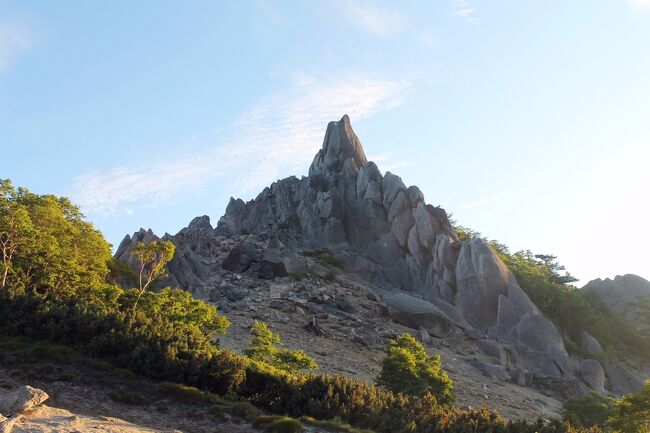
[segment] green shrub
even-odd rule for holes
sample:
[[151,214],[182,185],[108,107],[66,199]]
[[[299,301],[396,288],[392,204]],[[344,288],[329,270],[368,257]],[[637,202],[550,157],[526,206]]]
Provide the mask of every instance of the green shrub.
[[300,422],[292,418],[284,416],[269,416],[263,415],[258,417],[254,420],[253,425],[258,428],[263,428],[265,432],[274,433],[299,433],[304,431],[304,428]]
[[129,391],[125,391],[121,389],[117,388],[109,391],[109,396],[113,401],[130,405],[147,405],[147,400],[143,396],[133,392]]
[[318,420],[312,417],[308,416],[304,416],[299,419],[303,424],[318,427],[330,432],[355,433],[375,433],[370,430],[360,430],[353,427],[343,422],[339,419],[325,420]]
[[229,412],[234,416],[250,421],[252,421],[258,417],[262,413],[259,409],[248,402],[237,402],[230,407]]
[[427,354],[423,345],[416,340],[411,334],[405,333],[396,339],[389,342],[386,356],[382,363],[382,368],[377,383],[395,392],[421,396],[427,393],[431,393],[442,403],[447,404],[453,402],[454,398],[453,389],[453,382],[442,368],[440,355],[431,356]]
[[616,404],[615,411],[609,420],[608,425],[618,433],[645,433],[650,432],[650,380],[645,382],[643,389],[637,392],[623,396]]
[[203,391],[197,388],[176,383],[166,382],[157,384],[158,391],[173,398],[184,401],[203,403],[209,403],[213,404],[220,403],[223,401],[218,395]]
[[294,419],[290,418],[282,418],[284,419],[279,419],[272,422],[265,427],[264,430],[270,433],[299,433],[304,431],[304,428],[300,422]]
[[596,393],[592,393],[584,397],[575,397],[568,399],[564,406],[562,413],[563,419],[569,422],[576,427],[588,427],[597,426],[604,428],[608,419],[614,412],[616,402],[613,398]]
[[250,346],[245,350],[245,354],[253,360],[271,365],[282,370],[296,373],[300,370],[309,369],[317,369],[318,365],[314,359],[301,350],[295,350],[283,349],[280,336],[272,331],[266,323],[256,320],[250,331],[253,336]]

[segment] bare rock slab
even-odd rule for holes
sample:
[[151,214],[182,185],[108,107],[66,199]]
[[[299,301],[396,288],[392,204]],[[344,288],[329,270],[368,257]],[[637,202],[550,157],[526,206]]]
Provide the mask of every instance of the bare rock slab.
[[38,390],[28,385],[21,387],[0,398],[0,411],[3,415],[8,416],[19,414],[34,407],[39,405],[49,398],[47,393],[39,389]]

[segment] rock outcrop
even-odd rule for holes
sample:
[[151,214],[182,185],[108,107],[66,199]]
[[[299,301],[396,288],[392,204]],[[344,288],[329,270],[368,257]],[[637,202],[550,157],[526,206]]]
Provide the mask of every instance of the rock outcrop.
[[48,394],[39,389],[26,385],[15,390],[4,396],[0,400],[0,414],[7,416],[11,416],[20,414],[34,407],[39,405],[49,398]]
[[[600,392],[605,379],[596,365],[570,356],[555,325],[543,315],[518,284],[514,276],[486,241],[481,239],[459,240],[444,209],[427,204],[421,191],[415,186],[406,186],[400,177],[389,172],[382,174],[376,164],[368,160],[347,115],[338,122],[329,122],[322,147],[314,158],[306,178],[289,177],[275,182],[249,202],[232,198],[214,230],[207,216],[196,218],[175,236],[164,235],[176,244],[176,254],[169,266],[169,284],[180,286],[200,297],[210,298],[209,293],[226,289],[220,272],[249,273],[270,280],[292,274],[310,273],[324,279],[335,280],[339,271],[379,290],[391,318],[397,322],[438,337],[448,336],[458,329],[475,340],[493,342],[499,354],[497,366],[480,366],[485,374],[528,384],[533,376],[588,384]],[[127,262],[134,244],[158,239],[150,231],[141,230],[122,242],[115,256]],[[592,338],[584,337],[582,343],[586,352],[599,353],[599,344]],[[217,259],[214,251],[224,241],[230,250],[225,258]],[[612,380],[605,365],[604,372],[617,389],[624,389],[626,379]],[[624,284],[645,285],[626,275]],[[321,262],[307,261],[306,256],[320,257]],[[231,290],[225,295],[229,300],[236,292]],[[626,303],[620,311],[628,312]]]
[[610,309],[629,322],[636,326],[638,330],[650,331],[650,320],[647,316],[648,308],[644,309],[641,305],[644,301],[650,303],[650,282],[637,275],[629,274],[616,276],[613,280],[609,278],[604,280],[600,279],[593,280],[586,284],[582,289],[585,293],[593,293],[600,297],[607,305]]

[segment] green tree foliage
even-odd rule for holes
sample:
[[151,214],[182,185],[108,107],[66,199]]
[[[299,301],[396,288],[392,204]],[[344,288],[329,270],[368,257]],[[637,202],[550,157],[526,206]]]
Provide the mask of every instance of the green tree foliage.
[[584,397],[574,397],[568,399],[563,408],[562,415],[564,420],[570,422],[572,426],[583,428],[597,426],[601,428],[605,428],[608,418],[614,414],[616,404],[616,400],[610,397],[596,393],[591,393]]
[[377,383],[395,392],[419,396],[429,393],[433,394],[442,403],[450,403],[454,401],[453,382],[442,368],[441,356],[437,355],[432,356],[426,353],[424,346],[420,343],[409,333],[405,333],[396,339],[389,342],[386,356],[382,364],[382,368]]
[[110,247],[101,234],[85,221],[77,206],[73,205],[67,198],[56,197],[52,195],[36,195],[23,188],[15,189],[9,180],[0,180],[0,246],[3,256],[0,287],[11,286],[13,290],[22,291],[27,290],[40,293],[65,291],[72,287],[96,287],[102,285],[108,272],[107,262],[110,258]]
[[174,257],[175,245],[170,241],[154,241],[147,243],[140,243],[135,246],[130,254],[138,261],[138,272],[139,294],[133,305],[133,310],[135,310],[141,296],[153,282],[166,276],[166,265]]
[[616,411],[609,421],[609,425],[616,433],[646,433],[650,432],[650,381],[646,381],[643,389],[636,393],[626,395],[619,400],[616,405]]
[[251,335],[253,335],[249,348],[245,350],[245,354],[253,360],[267,364],[284,371],[295,373],[301,370],[310,369],[319,369],[318,365],[316,361],[302,350],[296,350],[284,349],[279,334],[273,332],[266,323],[256,320],[250,330]]

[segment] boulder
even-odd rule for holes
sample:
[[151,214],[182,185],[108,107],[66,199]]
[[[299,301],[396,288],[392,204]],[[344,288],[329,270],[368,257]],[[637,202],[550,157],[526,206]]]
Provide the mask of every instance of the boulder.
[[485,376],[495,380],[504,381],[509,381],[512,377],[506,368],[500,365],[496,365],[487,363],[480,361],[473,361],[471,364],[485,375]]
[[273,256],[267,256],[260,260],[259,266],[258,277],[265,279],[273,279],[288,276],[288,273],[284,261],[280,258]]
[[605,393],[605,373],[603,367],[597,360],[591,359],[587,359],[582,361],[580,368],[580,375],[583,380],[589,387],[597,392],[601,393]]
[[[514,277],[505,265],[496,255],[487,242],[482,239],[475,238],[462,243],[455,271],[457,287],[455,298],[455,304],[464,314],[469,323],[480,329],[485,330],[495,324],[499,310],[499,299],[500,295],[510,298],[510,291],[514,295],[524,295],[518,286]],[[518,308],[512,313],[519,316],[525,313],[524,309]],[[511,300],[511,305],[514,310],[515,305]]]
[[49,398],[47,393],[39,389],[27,385],[19,388],[11,392],[0,398],[0,413],[6,416],[10,416],[22,413],[27,410],[39,405]]
[[357,312],[357,308],[355,307],[353,302],[353,298],[348,296],[344,296],[336,299],[335,306],[340,310],[352,314]]
[[619,363],[603,363],[603,366],[607,380],[608,387],[611,392],[616,395],[622,395],[639,391],[643,386],[643,382],[641,378],[631,372],[625,367]]
[[580,338],[580,346],[585,353],[592,354],[603,354],[603,349],[598,340],[585,331],[583,331]]
[[386,293],[383,297],[384,302],[387,303],[389,316],[397,322],[414,329],[425,328],[428,333],[437,337],[446,337],[450,335],[453,330],[453,322],[438,308],[426,300],[409,295],[405,293]]
[[223,268],[232,272],[241,273],[247,270],[253,263],[257,261],[257,254],[253,243],[245,241],[238,244],[231,250],[222,264]]
[[544,317],[538,314],[526,313],[514,330],[514,335],[517,341],[536,352],[562,356],[567,357],[568,355],[561,336],[551,321]]

